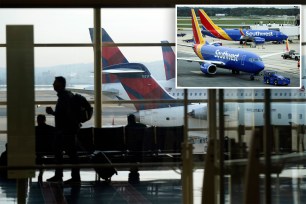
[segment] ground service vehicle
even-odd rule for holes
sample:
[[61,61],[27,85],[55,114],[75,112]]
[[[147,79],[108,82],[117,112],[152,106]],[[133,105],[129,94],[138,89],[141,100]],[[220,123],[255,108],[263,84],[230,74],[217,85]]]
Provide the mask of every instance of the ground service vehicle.
[[281,75],[277,74],[277,72],[275,71],[264,71],[264,79],[263,77],[264,83],[268,84],[272,84],[276,86],[279,85],[289,85],[290,83],[290,79]]
[[290,50],[290,51],[285,53],[280,56],[284,58],[282,59],[293,59],[297,61],[300,60],[300,54],[298,53],[294,50]]

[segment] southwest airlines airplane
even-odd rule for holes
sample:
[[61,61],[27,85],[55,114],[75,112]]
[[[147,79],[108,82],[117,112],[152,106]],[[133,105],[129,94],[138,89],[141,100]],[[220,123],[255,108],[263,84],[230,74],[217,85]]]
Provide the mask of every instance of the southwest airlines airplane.
[[[192,46],[195,53],[200,59],[196,60],[188,58],[176,58],[179,60],[183,60],[191,62],[200,62],[200,70],[205,74],[210,75],[214,75],[217,71],[217,67],[219,67],[232,70],[232,74],[238,74],[240,71],[249,73],[251,74],[250,79],[254,81],[254,76],[259,74],[264,68],[264,64],[261,59],[257,54],[250,52],[238,49],[234,49],[226,47],[210,45],[203,37],[200,31],[196,15],[192,8],[192,26],[194,38],[194,45]],[[186,46],[191,47],[188,45],[181,45]]]
[[253,39],[253,41],[257,44],[261,44],[265,42],[266,41],[272,41],[280,43],[287,39],[289,37],[288,36],[279,31],[271,30],[255,30],[239,29],[241,30],[235,29],[223,29],[216,25],[204,11],[204,10],[200,9],[199,12],[200,19],[203,26],[201,31],[203,35],[207,35],[216,38],[233,41],[243,41],[247,39]]

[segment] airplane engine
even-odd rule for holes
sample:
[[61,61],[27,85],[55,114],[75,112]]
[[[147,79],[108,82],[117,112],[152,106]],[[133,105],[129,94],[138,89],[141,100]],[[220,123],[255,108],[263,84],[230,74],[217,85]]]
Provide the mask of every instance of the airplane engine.
[[197,108],[192,110],[189,114],[192,118],[198,119],[207,120],[207,107],[200,107],[202,108]]
[[255,37],[254,39],[256,44],[264,44],[265,43],[265,39],[260,37]]
[[200,67],[201,71],[205,74],[209,74],[211,75],[216,74],[217,70],[217,67],[215,65],[206,63],[203,63],[203,65],[202,63]]

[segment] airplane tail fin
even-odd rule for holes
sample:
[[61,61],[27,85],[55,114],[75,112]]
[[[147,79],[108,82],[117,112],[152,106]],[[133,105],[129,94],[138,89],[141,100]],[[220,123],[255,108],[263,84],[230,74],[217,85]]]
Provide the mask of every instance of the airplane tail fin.
[[192,24],[192,28],[194,37],[195,44],[205,44],[207,43],[205,39],[203,37],[201,32],[200,31],[199,25],[198,22],[196,15],[194,11],[194,9],[191,9]]
[[[164,63],[164,67],[166,76],[166,80],[171,80],[169,79],[175,78],[175,55],[173,51],[170,46],[162,46],[163,59]],[[161,41],[161,43],[170,43],[167,41]]]
[[226,40],[232,40],[224,30],[215,24],[214,23],[210,18],[204,11],[203,9],[200,9],[199,12],[200,19],[202,24],[206,29],[207,30],[211,32],[211,34],[218,38],[220,38]]
[[[102,49],[102,63],[103,67],[109,66],[122,63],[128,63],[128,61],[120,50],[117,46],[109,47],[103,46]],[[103,43],[107,43],[108,42],[113,43],[113,41],[111,37],[109,35],[103,27],[102,29],[102,41]],[[91,39],[93,42],[93,28],[89,28]]]
[[[102,46],[102,67],[110,66],[112,65],[124,63],[128,63],[128,61],[120,50],[117,46],[111,47]],[[104,84],[111,83],[115,83],[119,82],[116,76],[112,75],[102,75],[102,81]],[[102,28],[102,42],[105,43],[112,43],[114,42],[104,28]],[[89,28],[90,38],[91,36],[91,40],[93,43],[93,28]]]
[[[104,68],[104,73],[115,74],[118,78],[131,100],[150,100],[154,99],[163,100],[174,100],[174,98],[165,91],[151,75],[148,69],[143,64],[137,63],[128,63],[126,64],[119,64]],[[165,103],[141,103],[143,104],[136,103],[135,106],[137,110],[153,109],[158,108],[163,108],[171,106],[178,106],[174,102],[173,104]]]

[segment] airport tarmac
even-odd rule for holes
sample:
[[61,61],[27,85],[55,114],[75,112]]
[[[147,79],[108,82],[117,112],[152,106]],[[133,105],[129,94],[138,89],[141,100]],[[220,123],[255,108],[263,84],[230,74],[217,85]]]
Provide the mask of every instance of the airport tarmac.
[[[251,82],[249,73],[241,73],[238,75],[233,75],[231,71],[223,68],[218,68],[216,74],[212,76],[208,76],[201,72],[199,63],[177,60],[177,87],[180,88],[232,88],[269,88],[273,89],[278,88],[296,88],[300,87],[301,76],[300,71],[297,66],[297,61],[288,59],[284,60],[281,56],[284,51],[285,53],[285,44],[273,44],[270,42],[266,42],[264,46],[260,45],[256,46],[256,48],[250,48],[250,46],[244,45],[240,45],[239,42],[221,40],[223,45],[224,47],[237,48],[256,53],[262,58],[265,65],[265,70],[272,70],[285,77],[290,78],[290,84],[287,86],[277,86],[265,84],[263,83],[262,76],[256,77],[258,78]],[[192,48],[177,45],[177,57],[182,58],[200,59],[194,53]],[[188,34],[183,37],[177,37],[177,44],[187,44],[192,45],[192,43],[183,42],[184,39],[191,39],[193,36],[191,30],[179,31]],[[300,44],[298,40],[293,41],[295,42],[289,44],[290,49],[300,52]],[[209,37],[205,37],[208,42],[221,41],[218,39]]]

